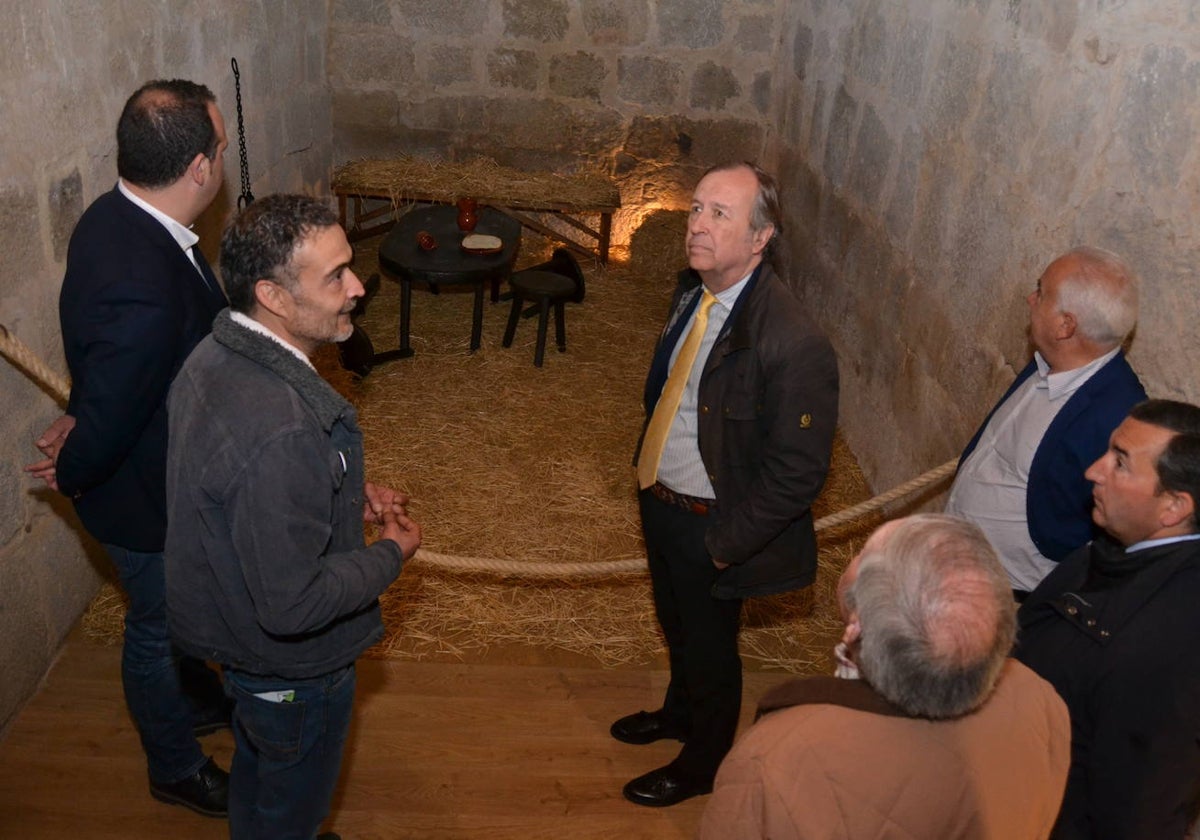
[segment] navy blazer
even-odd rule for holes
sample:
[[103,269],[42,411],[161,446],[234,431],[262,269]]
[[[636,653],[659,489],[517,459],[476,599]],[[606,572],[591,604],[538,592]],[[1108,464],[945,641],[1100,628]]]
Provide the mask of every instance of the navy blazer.
[[194,249],[203,277],[162,224],[115,189],[97,198],[81,217],[71,237],[59,308],[65,355],[73,382],[67,410],[77,421],[57,459],[57,479],[61,491],[73,499],[78,515],[89,532],[99,541],[142,552],[162,552],[165,539],[165,467],[167,447],[166,399],[171,381],[190,352],[210,330],[213,318],[226,305],[224,294],[198,248]]
[[[1030,536],[1038,551],[1048,559],[1058,562],[1093,539],[1091,482],[1083,477],[1087,468],[1106,451],[1111,433],[1125,418],[1132,407],[1146,398],[1146,392],[1121,351],[1074,393],[1052,421],[1037,448],[1030,468],[1026,499],[1026,517]],[[960,465],[973,452],[984,429],[996,411],[1037,368],[1032,360],[1022,371],[976,432],[960,457]]]

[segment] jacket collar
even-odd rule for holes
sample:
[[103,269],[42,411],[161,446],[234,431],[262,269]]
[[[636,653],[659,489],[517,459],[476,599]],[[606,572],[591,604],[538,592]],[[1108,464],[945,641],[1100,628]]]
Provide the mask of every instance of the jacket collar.
[[756,720],[769,713],[794,706],[822,704],[833,705],[874,714],[897,717],[912,717],[879,694],[864,680],[843,679],[827,676],[813,676],[792,680],[774,687],[765,694],[760,701],[756,715]]
[[325,431],[329,431],[338,419],[353,411],[353,407],[310,367],[276,342],[234,322],[226,308],[219,313],[213,324],[213,337],[216,342],[271,371],[292,387],[314,412]]

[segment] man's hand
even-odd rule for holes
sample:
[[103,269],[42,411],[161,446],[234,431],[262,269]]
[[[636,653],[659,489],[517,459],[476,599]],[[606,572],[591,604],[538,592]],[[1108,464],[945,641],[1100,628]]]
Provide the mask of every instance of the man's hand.
[[68,436],[77,422],[73,416],[64,414],[56,419],[35,441],[35,446],[46,458],[27,465],[23,469],[34,477],[44,480],[49,488],[57,491],[56,466],[58,456]]
[[377,486],[371,482],[364,482],[364,521],[371,524],[383,525],[383,516],[388,513],[397,516],[407,515],[406,506],[409,501],[409,495],[389,488]]
[[381,538],[393,540],[401,548],[404,560],[410,560],[421,544],[421,527],[404,513],[397,514],[389,511],[383,514],[382,519]]

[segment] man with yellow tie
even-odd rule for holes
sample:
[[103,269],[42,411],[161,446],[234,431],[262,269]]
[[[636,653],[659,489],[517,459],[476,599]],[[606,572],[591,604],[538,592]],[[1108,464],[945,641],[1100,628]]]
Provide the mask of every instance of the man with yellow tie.
[[733,742],[740,710],[742,677],[737,638],[742,598],[783,592],[813,583],[817,554],[811,506],[826,478],[836,420],[838,385],[836,358],[827,339],[806,315],[795,297],[764,259],[781,225],[777,189],[771,176],[751,163],[717,165],[703,176],[693,194],[686,238],[689,269],[680,274],[671,314],[655,353],[644,394],[648,420],[636,459],[640,507],[656,611],[669,648],[670,682],[660,710],[626,715],[611,726],[613,738],[634,745],[675,738],[685,743],[677,759],[626,784],[623,793],[630,802],[665,807],[711,790],[717,768]]

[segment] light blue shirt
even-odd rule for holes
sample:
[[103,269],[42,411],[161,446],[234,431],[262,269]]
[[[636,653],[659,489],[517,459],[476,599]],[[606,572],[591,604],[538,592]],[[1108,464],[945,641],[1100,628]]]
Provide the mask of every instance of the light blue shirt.
[[1057,565],[1038,551],[1029,532],[1026,497],[1030,469],[1035,453],[1051,423],[1072,395],[1121,350],[1117,348],[1081,367],[1061,372],[1052,372],[1040,353],[1035,353],[1036,372],[1022,383],[994,413],[983,432],[975,449],[960,467],[944,512],[968,519],[979,526],[996,550],[1014,588],[1030,592]]
[[[698,394],[700,380],[708,357],[725,323],[751,275],[752,271],[735,284],[715,295],[716,301],[710,308],[704,336],[682,395],[679,409],[667,437],[657,472],[657,480],[678,493],[708,499],[716,497],[700,454],[698,443],[699,403]],[[670,358],[671,367],[695,320],[699,305],[693,312],[688,326],[682,331]]]

